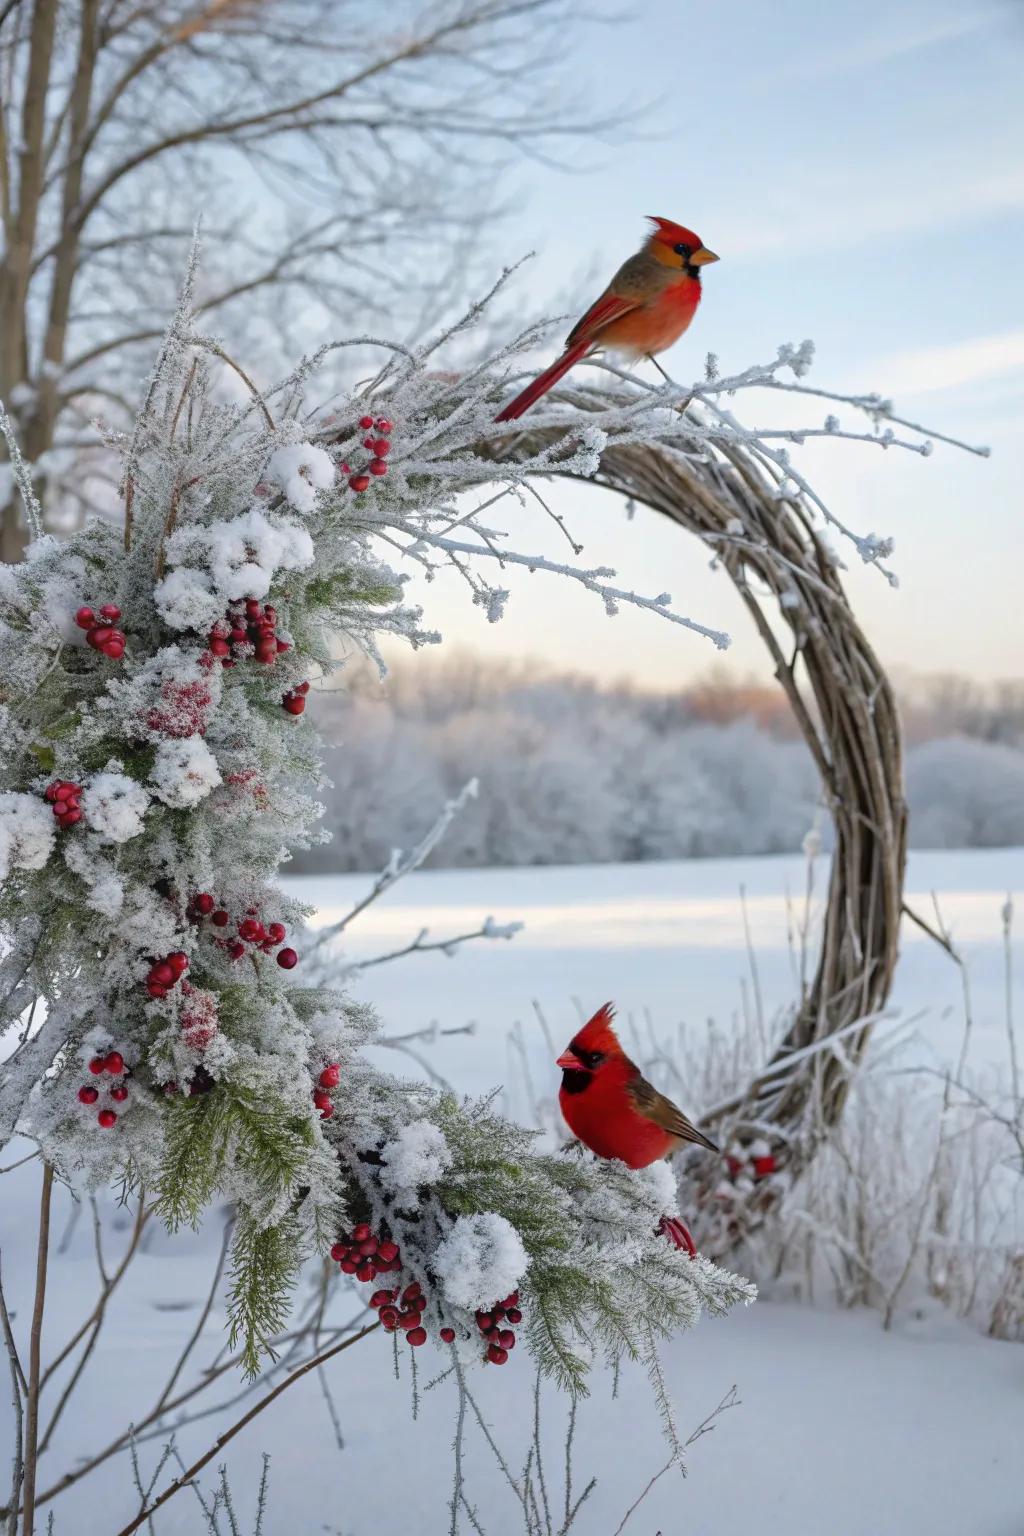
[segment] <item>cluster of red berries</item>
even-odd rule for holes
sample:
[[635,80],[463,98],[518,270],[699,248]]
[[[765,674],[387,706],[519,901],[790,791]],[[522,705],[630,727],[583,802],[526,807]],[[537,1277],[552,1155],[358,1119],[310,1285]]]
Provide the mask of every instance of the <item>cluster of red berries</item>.
[[126,637],[123,631],[115,627],[121,616],[121,609],[116,604],[106,604],[101,607],[98,618],[91,607],[85,606],[79,608],[74,617],[78,627],[87,631],[86,644],[113,660],[120,660],[124,653]]
[[83,814],[79,803],[83,787],[69,781],[56,781],[47,787],[44,793],[45,800],[51,804],[54,817],[62,828],[69,828],[81,820]]
[[[129,1096],[128,1086],[124,1080],[126,1066],[122,1053],[113,1049],[105,1055],[93,1057],[88,1064],[88,1071],[96,1077],[106,1073],[121,1080],[109,1088],[109,1096],[115,1103],[123,1103]],[[82,1104],[90,1106],[95,1104],[101,1095],[99,1089],[91,1085],[84,1085],[78,1089],[77,1097]],[[97,1114],[98,1124],[104,1128],[111,1128],[117,1121],[117,1113],[113,1108],[103,1107]]]
[[399,1244],[374,1234],[367,1223],[360,1223],[353,1228],[350,1234],[342,1237],[331,1247],[330,1257],[339,1263],[343,1273],[353,1274],[362,1282],[370,1281],[380,1274],[402,1271]]
[[[237,924],[236,938],[218,938],[216,942],[224,948],[232,960],[239,960],[246,953],[246,944],[250,944],[268,954],[277,949],[276,963],[283,969],[292,969],[298,962],[298,953],[291,947],[280,948],[288,933],[284,923],[274,922],[265,925],[258,917],[258,909],[250,908],[243,919]],[[191,920],[198,922],[207,916],[216,928],[228,928],[232,920],[231,915],[225,908],[219,907],[210,893],[198,893],[191,898],[187,911]]]
[[[506,1363],[510,1350],[515,1347],[516,1337],[513,1326],[522,1322],[522,1313],[519,1307],[519,1292],[514,1290],[511,1294],[487,1310],[480,1309],[475,1312],[477,1326],[487,1343],[486,1361],[498,1365]],[[441,1329],[441,1337],[447,1342],[454,1340],[454,1329]]]
[[258,662],[269,665],[274,663],[278,654],[289,649],[291,644],[278,636],[276,631],[277,611],[270,605],[262,605],[254,597],[230,605],[227,616],[213,625],[209,635],[209,650],[227,668],[233,667],[239,659],[251,657]]
[[339,1085],[341,1073],[340,1063],[330,1061],[319,1074],[317,1085],[312,1094],[314,1106],[319,1110],[321,1119],[329,1119],[334,1115],[335,1107],[329,1091]]
[[749,1154],[746,1160],[732,1153],[726,1155],[725,1160],[730,1177],[735,1180],[742,1176],[749,1165],[749,1173],[755,1180],[764,1178],[776,1171],[776,1161],[770,1150],[764,1149],[760,1143],[755,1143],[748,1149]]
[[371,476],[382,477],[387,474],[388,466],[386,460],[391,448],[390,435],[393,430],[393,423],[385,417],[376,418],[366,415],[360,418],[359,425],[368,434],[363,440],[363,446],[372,456],[366,466],[366,471],[352,472],[349,464],[343,462],[340,466],[341,472],[349,475],[348,485],[354,492],[361,493],[368,489]]
[[151,998],[160,999],[166,997],[169,992],[180,980],[189,966],[189,957],[184,951],[175,951],[160,959],[153,962],[147,975],[145,986]]
[[[366,1222],[354,1226],[351,1233],[334,1244],[331,1249],[331,1258],[339,1262],[342,1273],[355,1275],[357,1280],[366,1283],[383,1274],[400,1272],[402,1268],[399,1244],[374,1235]],[[387,1331],[403,1330],[410,1344],[416,1347],[426,1343],[427,1333],[421,1325],[426,1299],[419,1282],[412,1281],[403,1289],[381,1289],[374,1292],[368,1304],[379,1313],[382,1324]]]
[[302,715],[306,706],[306,696],[309,691],[310,685],[308,681],[304,681],[291,690],[285,693],[282,698],[282,705],[286,712],[294,716]]

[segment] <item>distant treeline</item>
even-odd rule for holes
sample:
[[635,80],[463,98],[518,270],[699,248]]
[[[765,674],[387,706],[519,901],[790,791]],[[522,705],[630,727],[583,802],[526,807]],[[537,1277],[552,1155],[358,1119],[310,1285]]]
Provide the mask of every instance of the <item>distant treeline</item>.
[[[317,715],[331,747],[327,764],[334,786],[323,793],[332,843],[297,858],[295,870],[362,870],[380,867],[395,847],[409,848],[424,833],[442,804],[473,776],[480,780],[480,796],[464,810],[428,862],[435,866],[515,865],[645,860],[794,851],[814,824],[828,840],[828,818],[820,806],[820,784],[781,689],[737,681],[723,670],[680,691],[660,693],[547,672],[535,666],[505,666],[459,655],[439,662],[419,660],[396,667],[383,686],[367,667],[345,673],[343,689],[318,701]],[[907,776],[912,845],[924,847],[1024,845],[1024,682],[980,687],[960,678],[905,678],[900,689],[908,743]]]

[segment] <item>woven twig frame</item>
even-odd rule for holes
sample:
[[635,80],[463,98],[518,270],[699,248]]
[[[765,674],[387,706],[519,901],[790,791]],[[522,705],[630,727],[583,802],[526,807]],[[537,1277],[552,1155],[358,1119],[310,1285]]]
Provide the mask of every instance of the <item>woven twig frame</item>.
[[[814,1051],[785,1073],[778,1070],[788,1056],[881,1011],[888,999],[897,957],[905,862],[906,826],[900,723],[890,682],[850,608],[836,566],[802,498],[780,492],[778,481],[751,448],[696,442],[690,457],[674,433],[674,443],[610,443],[603,451],[596,481],[659,512],[709,545],[731,577],[763,639],[818,769],[836,833],[818,967],[767,1070],[720,1114],[719,1129],[742,1141],[770,1135],[776,1167],[796,1176],[842,1112],[852,1063],[859,1059],[869,1038],[870,1024],[844,1035],[842,1051]],[[560,433],[528,427],[507,446],[508,457],[543,447]],[[793,642],[789,656],[767,616],[766,604],[773,602]],[[744,1225],[772,1200],[770,1181],[750,1200]],[[595,408],[595,394],[564,390],[561,397],[584,411]],[[798,687],[797,668],[803,663],[804,692]]]

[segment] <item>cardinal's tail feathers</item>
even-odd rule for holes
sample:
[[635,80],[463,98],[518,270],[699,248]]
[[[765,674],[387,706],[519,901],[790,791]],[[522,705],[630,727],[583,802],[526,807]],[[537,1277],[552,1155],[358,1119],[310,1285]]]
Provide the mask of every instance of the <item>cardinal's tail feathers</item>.
[[555,362],[528,385],[494,420],[498,423],[518,419],[540,398],[558,382],[584,355],[593,344],[589,338],[569,347]]

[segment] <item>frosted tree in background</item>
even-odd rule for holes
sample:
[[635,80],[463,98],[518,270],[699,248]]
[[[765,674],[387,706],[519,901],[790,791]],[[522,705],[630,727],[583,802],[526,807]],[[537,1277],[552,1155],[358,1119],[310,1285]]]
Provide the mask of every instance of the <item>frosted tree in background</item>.
[[[364,0],[75,0],[18,0],[0,4],[0,393],[14,417],[37,490],[46,504],[78,511],[113,505],[109,460],[96,452],[91,423],[97,412],[126,425],[135,411],[134,380],[143,374],[179,284],[181,247],[201,213],[215,246],[196,303],[209,322],[248,352],[253,335],[267,367],[283,367],[319,329],[349,332],[371,322],[412,335],[457,295],[499,212],[480,199],[520,148],[549,146],[584,120],[553,85],[567,51],[560,41],[578,16],[574,0],[396,0],[383,9]],[[25,537],[0,444],[1,557],[17,559]]]

